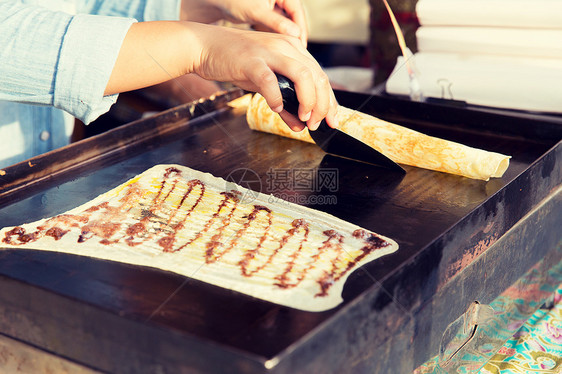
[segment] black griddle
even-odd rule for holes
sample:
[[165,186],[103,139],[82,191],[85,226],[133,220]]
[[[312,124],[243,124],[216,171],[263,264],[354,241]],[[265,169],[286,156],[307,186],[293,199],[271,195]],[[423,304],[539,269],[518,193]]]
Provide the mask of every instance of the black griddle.
[[232,91],[212,99],[181,106],[126,125],[5,169],[6,174],[0,177],[0,227],[17,225],[56,215],[84,203],[159,163],[177,163],[227,179],[241,170],[249,170],[259,177],[249,186],[267,194],[272,170],[304,170],[318,175],[324,170],[337,170],[337,189],[309,191],[296,188],[283,190],[284,196],[397,240],[399,250],[359,269],[349,277],[343,292],[344,302],[333,310],[315,313],[286,308],[165,271],[64,254],[29,250],[0,250],[0,333],[102,372],[221,373],[393,373],[408,372],[438,352],[440,339],[447,326],[465,312],[474,300],[487,304],[537,263],[543,263],[544,271],[560,262],[562,235],[562,121],[558,118],[490,112],[479,108],[457,107],[337,91],[338,103],[432,135],[513,156],[505,177],[487,182],[405,166],[405,176],[381,168],[325,155],[317,146],[249,130],[244,115],[227,107],[225,103],[243,92]]

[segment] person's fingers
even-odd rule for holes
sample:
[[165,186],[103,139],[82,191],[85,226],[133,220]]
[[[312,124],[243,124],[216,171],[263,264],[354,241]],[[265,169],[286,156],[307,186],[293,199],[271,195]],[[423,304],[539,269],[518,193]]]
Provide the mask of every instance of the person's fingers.
[[295,83],[295,89],[299,103],[298,116],[301,121],[308,122],[316,105],[317,97],[317,92],[314,80],[314,75],[310,68],[303,66],[295,72],[289,72],[286,76]]
[[255,87],[255,91],[259,92],[265,99],[272,110],[278,113],[283,109],[283,102],[281,92],[274,72],[262,61],[254,61],[254,63],[249,63],[246,74],[248,78]]
[[335,125],[334,111],[337,104],[328,77],[318,64],[312,57],[306,59],[307,53],[305,57],[291,64],[285,64],[277,71],[293,81],[295,85],[295,89],[299,103],[298,117],[301,121],[306,123],[311,130],[315,130],[318,126],[321,120],[330,114],[330,122]]
[[280,116],[283,120],[289,127],[292,130],[296,132],[300,132],[301,131],[306,127],[304,123],[302,122],[297,118],[289,113],[285,110],[284,110],[278,114],[280,115]]
[[283,120],[293,131],[298,132],[302,131],[306,125],[300,120],[283,109],[283,104],[282,97],[276,76],[273,72],[267,65],[258,62],[251,64],[253,68],[249,70],[247,74],[249,79],[255,87],[255,90],[263,96],[272,110],[280,115]]
[[329,124],[333,127],[337,127],[337,120],[335,115],[337,110],[337,103],[327,75],[314,60],[309,61],[305,58],[300,60],[290,60],[281,66],[277,67],[273,66],[273,70],[285,76],[289,79],[294,82],[297,98],[299,102],[298,117],[301,121],[306,123],[311,130],[316,130],[322,119],[326,118]]
[[293,21],[300,29],[300,34],[299,38],[305,47],[307,43],[308,37],[308,26],[304,9],[300,0],[277,0],[277,6],[283,10],[287,17]]
[[[294,83],[298,101],[299,101],[298,118],[303,122],[307,122],[310,118],[317,104],[317,100],[316,77],[323,73],[320,67],[317,63],[304,48],[298,39],[288,38],[284,39],[290,45],[278,45],[278,50],[284,55],[282,59],[277,59],[270,61],[269,68],[276,72],[285,76]],[[327,95],[324,100],[328,101]]]
[[333,128],[337,128],[339,127],[339,123],[337,115],[338,108],[338,104],[333,91],[331,89],[330,92],[330,107],[328,113],[326,117],[326,121],[329,126]]
[[275,32],[286,35],[295,37],[300,39],[302,34],[301,27],[283,14],[270,10],[264,10],[256,13],[254,17],[259,25],[265,26],[267,28]]
[[[299,39],[278,34],[236,30],[196,24],[191,24],[191,28],[199,30],[197,42],[203,50],[201,58],[195,60],[194,71],[205,78],[221,81],[229,81],[246,90],[261,93],[271,108],[278,113],[282,110],[282,98],[275,73],[282,74],[295,83],[297,98],[299,102],[298,119],[306,124],[313,130],[325,116],[330,126],[336,126],[337,120],[335,114],[337,105],[328,78],[318,63],[303,46]],[[289,126],[301,128],[301,126],[293,121]],[[290,117],[283,115],[290,122]]]
[[310,117],[307,122],[308,127],[312,130],[316,130],[319,125],[321,120],[325,118],[330,108],[331,104],[331,98],[332,90],[328,78],[324,72],[320,72],[318,77],[315,80],[315,87],[316,91],[315,100],[315,105],[312,112]]

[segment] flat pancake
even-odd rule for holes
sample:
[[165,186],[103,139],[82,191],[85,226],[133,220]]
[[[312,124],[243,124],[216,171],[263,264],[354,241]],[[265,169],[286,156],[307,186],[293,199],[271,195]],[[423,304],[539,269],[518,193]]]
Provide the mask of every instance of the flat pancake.
[[[340,130],[369,145],[397,163],[443,172],[449,173],[486,181],[493,177],[498,178],[502,176],[508,168],[510,156],[470,147],[454,142],[426,135],[421,133],[377,118],[361,112],[352,110],[343,106],[339,106],[338,115]],[[308,142],[314,143],[306,128],[300,132],[292,132],[279,115],[271,110],[262,96],[256,93],[249,104],[246,114],[250,128]]]
[[344,283],[352,271],[379,257],[397,250],[398,246],[394,241],[322,212],[287,202],[272,196],[251,191],[231,182],[180,165],[158,165],[87,203],[60,215],[35,222],[0,230],[1,246],[62,252],[152,267],[170,271],[278,304],[309,311],[321,311],[333,308],[342,302],[341,294]]

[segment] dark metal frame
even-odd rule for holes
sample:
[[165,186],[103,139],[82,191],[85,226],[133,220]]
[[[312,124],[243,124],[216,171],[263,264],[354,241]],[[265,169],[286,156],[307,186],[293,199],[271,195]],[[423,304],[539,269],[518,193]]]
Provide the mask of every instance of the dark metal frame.
[[484,182],[408,167],[406,177],[398,178],[381,169],[327,157],[316,146],[248,130],[242,113],[227,109],[226,102],[242,93],[236,90],[209,100],[175,108],[5,169],[6,175],[0,177],[0,226],[13,225],[60,213],[90,199],[158,162],[176,162],[224,177],[235,168],[252,168],[264,179],[269,167],[338,168],[340,180],[337,206],[313,206],[398,240],[400,250],[353,273],[344,290],[344,304],[324,313],[309,313],[281,307],[165,272],[75,256],[36,251],[0,251],[0,333],[96,369],[109,372],[302,373],[387,373],[408,372],[438,352],[441,338],[447,326],[466,312],[475,300],[486,305],[542,260],[544,273],[561,259],[562,223],[562,126],[558,120],[494,113],[477,108],[463,108],[338,92],[339,103],[431,134],[515,155],[504,178]]

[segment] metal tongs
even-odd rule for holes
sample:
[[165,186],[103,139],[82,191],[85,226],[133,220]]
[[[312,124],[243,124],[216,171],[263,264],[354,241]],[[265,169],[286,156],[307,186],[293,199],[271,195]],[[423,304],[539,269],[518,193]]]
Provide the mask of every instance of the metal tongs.
[[[388,169],[405,173],[403,168],[389,158],[370,146],[340,130],[329,127],[325,120],[322,120],[320,125],[316,131],[308,131],[315,143],[328,154],[383,167]],[[297,117],[299,104],[293,82],[284,76],[277,74],[277,76],[283,99],[284,110]]]

